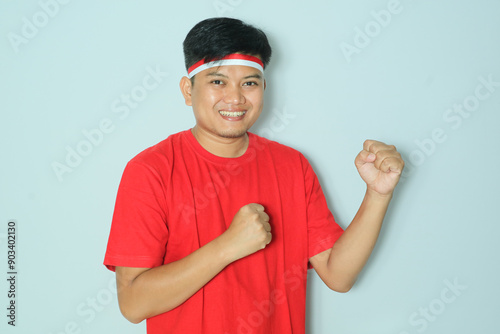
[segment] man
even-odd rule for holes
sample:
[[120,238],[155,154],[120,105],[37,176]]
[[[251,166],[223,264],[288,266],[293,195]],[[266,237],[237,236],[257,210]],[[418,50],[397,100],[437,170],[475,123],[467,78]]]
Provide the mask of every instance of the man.
[[266,83],[263,72],[271,57],[271,48],[263,32],[238,20],[225,18],[216,18],[200,22],[190,31],[183,43],[188,76],[181,79],[180,88],[188,106],[192,106],[196,121],[194,128],[171,136],[133,158],[125,169],[118,193],[108,246],[104,263],[110,270],[116,270],[119,305],[124,316],[134,324],[146,319],[149,333],[305,333],[305,295],[307,268],[314,268],[323,281],[334,291],[345,292],[351,288],[373,249],[386,211],[404,164],[395,148],[376,141],[366,141],[354,162],[367,187],[362,206],[345,232],[334,222],[315,174],[304,156],[293,149],[247,132],[261,114]]

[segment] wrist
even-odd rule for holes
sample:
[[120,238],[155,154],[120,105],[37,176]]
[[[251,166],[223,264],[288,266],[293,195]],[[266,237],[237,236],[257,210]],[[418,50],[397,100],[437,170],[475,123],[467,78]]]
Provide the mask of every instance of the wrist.
[[215,255],[218,259],[223,265],[224,266],[226,266],[235,261],[235,256],[234,252],[229,245],[227,238],[227,235],[224,233],[218,237],[212,241],[212,242],[214,249]]
[[390,202],[393,196],[393,191],[387,194],[381,194],[378,192],[368,187],[367,187],[365,195],[366,198],[374,201],[381,202]]

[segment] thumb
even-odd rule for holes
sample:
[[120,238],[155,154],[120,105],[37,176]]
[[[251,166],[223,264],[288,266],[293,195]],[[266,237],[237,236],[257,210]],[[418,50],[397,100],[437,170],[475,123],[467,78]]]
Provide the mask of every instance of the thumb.
[[373,163],[376,159],[376,155],[365,150],[363,150],[356,156],[355,160],[355,164],[358,169],[360,167],[367,163]]

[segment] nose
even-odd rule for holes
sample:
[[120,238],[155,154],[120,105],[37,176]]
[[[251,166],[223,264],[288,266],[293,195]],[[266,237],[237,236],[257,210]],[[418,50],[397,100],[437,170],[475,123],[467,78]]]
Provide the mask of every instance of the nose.
[[223,99],[226,104],[236,104],[234,105],[246,103],[245,102],[245,97],[243,93],[242,89],[243,88],[238,85],[227,85],[224,91],[224,99]]

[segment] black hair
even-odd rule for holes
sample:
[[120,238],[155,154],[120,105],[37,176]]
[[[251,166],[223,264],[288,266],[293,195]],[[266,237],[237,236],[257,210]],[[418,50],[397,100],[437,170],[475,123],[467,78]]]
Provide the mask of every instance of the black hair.
[[220,59],[232,53],[240,53],[250,55],[259,56],[263,63],[265,68],[270,61],[272,50],[265,33],[261,30],[240,20],[231,18],[218,17],[204,20],[195,25],[187,35],[183,43],[184,54],[186,70],[195,63],[203,59],[207,62]]

